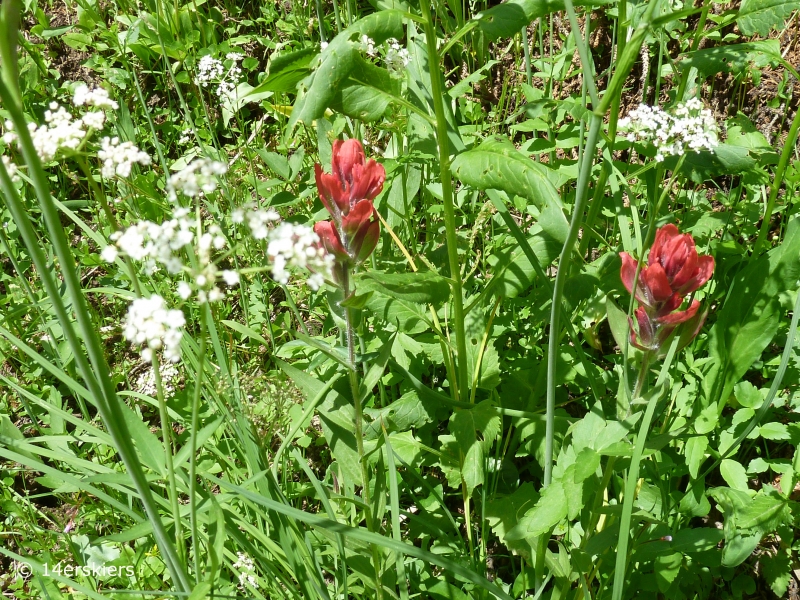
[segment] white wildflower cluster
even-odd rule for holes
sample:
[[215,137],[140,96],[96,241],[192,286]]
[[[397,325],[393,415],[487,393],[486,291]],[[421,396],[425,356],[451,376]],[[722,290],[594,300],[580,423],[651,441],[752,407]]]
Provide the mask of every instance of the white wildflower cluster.
[[688,150],[696,152],[703,150],[713,151],[719,143],[719,133],[717,124],[710,110],[706,109],[698,98],[693,98],[685,103],[677,105],[670,114],[658,107],[653,107],[643,104],[629,113],[629,115],[619,121],[619,128],[628,130],[627,140],[650,142],[656,147],[656,161],[661,162],[668,156],[680,156]]
[[237,86],[242,76],[242,70],[239,64],[243,59],[244,55],[240,53],[233,52],[227,54],[225,58],[231,63],[230,67],[226,70],[223,61],[208,55],[203,56],[198,63],[195,81],[200,86],[207,87],[211,84],[217,84],[216,95],[221,98],[230,97],[234,95]]
[[[180,379],[179,370],[170,362],[160,365],[159,372],[165,397],[169,398],[175,395],[176,389]],[[135,391],[147,396],[155,397],[157,393],[157,389],[154,368],[151,366],[139,375],[135,383]]]
[[124,326],[124,335],[127,340],[136,345],[144,346],[141,353],[142,359],[147,362],[153,362],[155,352],[162,350],[164,359],[173,363],[180,361],[180,342],[183,334],[182,329],[185,324],[185,318],[182,311],[175,309],[168,309],[165,301],[160,295],[154,295],[149,298],[139,298],[133,301],[129,307]]
[[394,38],[390,38],[387,42],[388,46],[385,56],[385,60],[386,66],[390,73],[395,76],[401,76],[410,62],[410,55],[407,49],[401,46],[399,42]]
[[129,141],[121,142],[119,138],[115,136],[114,138],[104,137],[101,141],[101,148],[98,152],[98,157],[103,163],[101,171],[103,177],[109,179],[115,176],[126,177],[130,175],[133,164],[138,163],[142,165],[148,165],[152,162],[149,155],[139,149],[136,145]]
[[149,221],[142,221],[111,235],[111,243],[102,251],[101,256],[106,262],[112,262],[121,254],[142,263],[143,272],[150,275],[163,266],[173,276],[189,269],[183,259],[183,250],[194,252],[196,269],[189,271],[190,282],[182,281],[177,285],[176,293],[186,301],[194,294],[200,303],[220,301],[224,298],[224,293],[217,283],[222,280],[229,288],[239,284],[238,272],[219,269],[213,261],[213,253],[225,249],[227,241],[220,227],[215,224],[210,225],[205,232],[198,234],[196,222],[189,218],[189,209],[177,208],[172,219],[159,224]]
[[307,282],[310,288],[316,291],[323,285],[326,276],[330,278],[334,261],[333,256],[325,252],[316,233],[309,226],[284,222],[273,229],[268,236],[267,255],[272,264],[272,275],[275,280],[283,284],[288,284],[290,274],[287,268],[292,267],[298,267],[310,270],[311,274]]
[[112,243],[103,250],[101,256],[107,262],[113,262],[121,252],[135,261],[142,262],[144,271],[148,275],[153,273],[162,265],[171,274],[180,273],[183,268],[183,261],[180,255],[182,249],[193,244],[195,235],[192,221],[188,219],[189,209],[177,209],[174,218],[159,224],[149,221],[142,221],[110,236]]
[[246,591],[246,584],[257,589],[257,580],[254,574],[255,572],[255,566],[253,560],[248,556],[241,552],[237,552],[237,561],[232,564],[232,568],[239,571],[238,580],[239,578],[239,587],[242,592]]
[[16,182],[20,181],[16,164],[8,156],[2,155],[2,161],[4,166],[12,182]]
[[233,223],[238,224],[246,222],[253,238],[259,240],[268,238],[270,224],[277,222],[280,218],[277,212],[273,209],[266,210],[258,208],[253,205],[247,205],[247,206],[235,209],[232,214],[232,219]]
[[[82,120],[74,119],[72,115],[56,102],[51,102],[48,109],[44,115],[46,125],[38,125],[34,123],[28,123],[28,129],[31,135],[34,147],[43,162],[48,162],[54,159],[57,153],[63,148],[71,150],[76,150],[86,136],[85,126]],[[5,126],[6,131],[3,136],[3,141],[8,144],[19,141],[11,121],[6,121]]]
[[366,34],[361,37],[359,44],[360,50],[369,56],[374,57],[376,56],[376,48],[375,41]]
[[181,193],[189,197],[196,197],[213,192],[217,187],[217,178],[227,173],[227,164],[205,158],[201,158],[193,161],[176,173],[170,176],[167,182],[168,198],[173,201],[177,200],[177,194]]
[[82,83],[77,86],[73,93],[73,104],[76,106],[93,106],[102,109],[111,109],[115,110],[119,108],[118,103],[110,98],[108,91],[100,87],[90,89],[87,85]]

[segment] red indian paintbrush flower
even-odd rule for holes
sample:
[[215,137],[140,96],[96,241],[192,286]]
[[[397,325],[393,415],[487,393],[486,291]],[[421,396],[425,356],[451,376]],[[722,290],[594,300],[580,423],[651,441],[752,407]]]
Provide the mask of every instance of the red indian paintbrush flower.
[[367,162],[361,142],[352,139],[345,141],[335,140],[332,150],[332,174],[324,173],[320,165],[314,165],[319,197],[331,216],[331,220],[316,223],[314,229],[326,250],[334,256],[341,266],[350,266],[362,263],[374,250],[378,242],[380,230],[379,222],[372,218],[375,211],[372,200],[382,191],[385,175],[384,167],[372,159]]
[[[695,317],[701,304],[694,299],[686,309],[679,310],[686,296],[697,290],[711,278],[715,264],[712,256],[698,255],[691,234],[681,234],[675,224],[668,224],[658,230],[648,258],[648,264],[641,269],[634,296],[640,305],[635,311],[638,327],[638,336],[631,321],[631,344],[643,350],[657,350],[679,323],[685,322]],[[621,279],[627,290],[632,294],[637,262],[629,254],[622,252]],[[696,327],[695,335],[702,324],[701,318]]]

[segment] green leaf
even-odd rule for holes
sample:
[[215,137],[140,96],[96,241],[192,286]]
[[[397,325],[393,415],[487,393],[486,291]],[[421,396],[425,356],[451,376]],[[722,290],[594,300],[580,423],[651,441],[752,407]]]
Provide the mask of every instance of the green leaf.
[[[519,33],[520,29],[527,26],[533,21],[554,12],[563,11],[565,6],[563,0],[508,0],[476,15],[474,19],[479,21],[479,26],[491,42],[502,37],[511,37]],[[590,4],[580,0],[574,3],[576,7]]]
[[360,19],[336,36],[319,56],[319,63],[311,74],[300,85],[305,88],[296,101],[286,130],[287,137],[299,121],[308,124],[323,116],[325,112],[336,100],[338,95],[341,102],[342,90],[352,71],[364,62],[360,57],[359,40],[362,35],[367,35],[379,45],[389,38],[401,38],[403,34],[403,12],[395,10],[383,10]]
[[747,475],[744,467],[737,461],[730,459],[724,459],[720,465],[720,473],[723,478],[730,487],[737,490],[746,491],[749,489],[747,483]]
[[454,413],[449,422],[449,429],[455,439],[461,456],[460,467],[462,477],[467,487],[467,493],[471,494],[473,489],[484,482],[484,457],[500,433],[501,427],[501,419],[490,400],[486,400],[470,409],[463,409]]
[[248,95],[258,95],[264,92],[295,93],[298,83],[310,74],[311,70],[310,66],[312,61],[319,52],[314,48],[304,48],[304,49],[272,55],[269,62],[266,76],[258,85],[248,92]]
[[497,136],[484,141],[476,148],[459,154],[452,163],[451,170],[454,176],[463,182],[479,190],[496,189],[504,191],[511,197],[518,195],[526,198],[541,208],[550,205],[558,207],[562,205],[558,192],[549,180],[546,167],[534,161],[517,150],[508,139]]
[[763,402],[763,399],[758,389],[750,381],[741,381],[734,388],[734,392],[737,400],[742,407],[754,409],[760,407]]
[[683,561],[683,555],[677,552],[672,554],[662,555],[657,557],[654,563],[654,571],[657,585],[659,590],[664,593],[669,589],[680,571]]
[[685,448],[685,456],[690,475],[694,479],[697,477],[700,465],[705,461],[705,452],[708,446],[708,439],[704,436],[695,436],[686,441]]
[[431,304],[439,306],[448,300],[450,293],[450,287],[447,279],[431,271],[420,271],[412,273],[386,273],[374,270],[370,270],[359,275],[357,279],[357,288],[360,293],[371,291],[400,300],[420,304]]
[[[729,144],[723,143],[717,146],[713,152],[706,151],[698,152],[687,152],[684,157],[684,161],[679,173],[688,177],[694,182],[700,184],[708,180],[712,180],[724,174],[731,175],[742,174],[757,168],[757,161],[752,157],[747,149]],[[665,167],[671,169],[676,167],[679,157],[673,156],[667,158],[663,163]]]
[[743,34],[749,36],[757,34],[767,37],[773,27],[782,28],[785,21],[792,13],[800,8],[800,0],[742,0],[737,19],[737,23]]
[[774,422],[769,422],[759,427],[759,434],[765,439],[778,441],[779,440],[787,440],[791,438],[786,425],[782,423]]
[[701,77],[707,77],[718,73],[729,72],[739,75],[748,72],[753,68],[758,69],[768,66],[778,66],[781,57],[779,40],[773,39],[703,49],[690,53],[678,63],[679,67],[687,69],[695,67]]
[[779,598],[785,598],[792,575],[792,566],[789,557],[785,551],[780,550],[776,555],[772,556],[766,553],[761,557],[759,561],[764,578],[767,582],[774,593]]
[[548,532],[567,516],[568,508],[564,496],[565,492],[561,481],[553,481],[543,492],[539,500],[533,508],[526,513],[517,526],[508,533],[507,538],[513,540],[539,536]]
[[494,496],[487,503],[485,513],[487,521],[495,534],[511,550],[528,556],[531,550],[529,544],[525,541],[506,539],[506,533],[513,529],[528,510],[532,508],[538,500],[539,496],[532,483],[526,481],[513,494],[505,496]]

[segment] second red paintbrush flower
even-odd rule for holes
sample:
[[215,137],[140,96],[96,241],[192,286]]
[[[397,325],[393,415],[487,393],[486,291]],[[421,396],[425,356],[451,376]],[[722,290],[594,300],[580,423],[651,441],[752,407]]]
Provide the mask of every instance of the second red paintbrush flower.
[[[645,350],[657,349],[677,325],[695,317],[700,303],[694,299],[686,310],[678,311],[685,297],[703,285],[711,278],[714,268],[714,260],[712,256],[698,255],[693,237],[689,234],[681,234],[675,224],[668,224],[658,230],[648,258],[648,264],[642,267],[636,284],[635,297],[640,305],[635,312],[638,328],[638,337],[631,323],[631,340],[634,345]],[[621,280],[628,291],[633,292],[637,261],[626,252],[622,252]]]
[[351,139],[346,141],[337,140],[332,147],[332,174],[324,173],[320,165],[314,165],[319,197],[331,216],[331,220],[317,223],[314,228],[324,247],[343,268],[363,263],[374,250],[379,238],[380,226],[374,215],[373,199],[381,192],[385,178],[385,168],[373,159],[367,161],[362,145],[358,140]]

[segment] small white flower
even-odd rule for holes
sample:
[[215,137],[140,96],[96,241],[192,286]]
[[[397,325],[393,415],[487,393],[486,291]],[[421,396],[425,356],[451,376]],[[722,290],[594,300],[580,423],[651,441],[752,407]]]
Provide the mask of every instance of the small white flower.
[[245,208],[240,208],[233,211],[231,220],[235,223],[242,223],[246,218],[248,227],[253,237],[258,240],[267,238],[269,231],[268,225],[279,220],[279,214],[273,209],[263,209],[253,208],[251,204]]
[[323,51],[328,47],[329,43],[324,41],[320,43],[320,46],[322,51]]
[[106,118],[104,113],[100,111],[91,111],[83,115],[82,120],[83,124],[88,128],[94,129],[98,130],[103,128],[105,123]]
[[223,270],[221,275],[227,286],[234,286],[240,284],[240,277],[238,272],[231,270]]
[[101,257],[105,262],[110,263],[114,262],[118,256],[119,252],[116,245],[110,244],[104,248],[101,252]]
[[182,328],[185,324],[185,318],[181,310],[168,309],[163,297],[155,294],[149,298],[136,298],[129,307],[124,324],[124,337],[133,344],[139,346],[145,346],[142,351],[142,358],[147,362],[153,362],[153,353],[163,349],[164,358],[171,362],[178,362],[180,358],[180,342],[183,334]]
[[385,60],[386,66],[392,76],[401,76],[410,62],[410,55],[407,49],[402,47],[396,39],[392,38],[388,40],[389,47],[386,53]]
[[74,106],[84,106],[82,105],[93,106],[103,109],[118,109],[118,103],[110,98],[109,94],[105,89],[98,87],[90,90],[86,84],[81,84],[74,90],[73,101]]
[[181,281],[178,285],[176,290],[178,295],[184,300],[186,300],[190,297],[192,293],[192,289],[190,285],[185,281]]
[[375,41],[366,34],[361,36],[360,43],[360,50],[365,53],[369,56],[374,57],[376,54]]
[[205,87],[211,82],[221,77],[224,71],[224,67],[223,62],[208,55],[202,57],[198,63],[197,70],[197,74],[195,79],[196,83],[204,87]]
[[20,178],[18,174],[18,170],[16,164],[12,161],[10,157],[3,155],[2,160],[4,166],[12,182],[19,182]]
[[237,561],[232,564],[232,568],[239,571],[239,587],[241,591],[246,591],[246,585],[252,586],[253,588],[257,588],[257,580],[254,575],[255,571],[255,566],[253,560],[248,556],[241,552],[237,552]]
[[195,197],[213,192],[217,187],[218,178],[227,173],[227,164],[205,158],[201,158],[193,161],[181,170],[170,176],[166,186],[170,200],[177,200],[177,193],[181,193],[189,197]]
[[311,289],[316,290],[320,288],[326,275],[330,276],[333,266],[334,258],[322,248],[319,238],[310,226],[288,223],[284,222],[273,229],[268,236],[267,256],[272,263],[272,273],[274,280],[287,285],[290,275],[288,267],[299,267],[312,271],[312,275],[308,278],[307,283]]
[[131,142],[120,142],[119,138],[115,136],[114,138],[104,137],[101,141],[101,149],[98,153],[98,157],[103,163],[101,173],[105,178],[109,179],[115,176],[126,177],[130,175],[133,164],[138,163],[144,165],[148,165],[152,162],[149,155],[141,150]]

